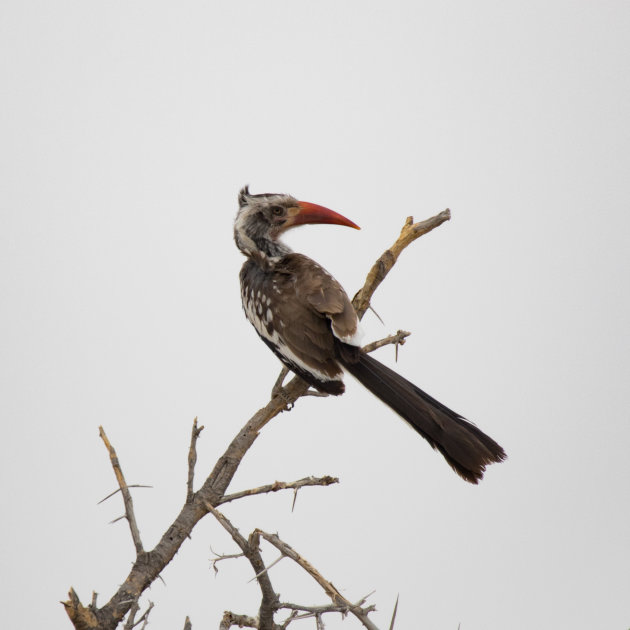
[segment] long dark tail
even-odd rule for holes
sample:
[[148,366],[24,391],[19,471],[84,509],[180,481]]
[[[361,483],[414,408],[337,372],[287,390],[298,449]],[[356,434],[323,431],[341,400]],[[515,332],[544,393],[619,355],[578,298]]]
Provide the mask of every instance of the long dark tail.
[[363,352],[348,353],[341,350],[339,359],[345,368],[376,396],[409,423],[435,449],[439,450],[455,471],[465,480],[476,484],[482,479],[486,466],[506,459],[506,454],[502,447],[471,423],[439,402],[407,380],[389,368]]

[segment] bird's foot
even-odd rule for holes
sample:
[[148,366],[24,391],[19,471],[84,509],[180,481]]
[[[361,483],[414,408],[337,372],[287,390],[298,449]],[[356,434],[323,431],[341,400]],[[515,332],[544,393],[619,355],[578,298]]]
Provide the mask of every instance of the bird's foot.
[[287,394],[284,389],[283,385],[284,381],[290,370],[286,367],[283,367],[272,389],[272,398],[278,397],[282,399],[285,403],[285,411],[289,411],[294,407],[294,402]]
[[283,384],[285,379],[289,372],[289,370],[287,367],[283,367],[272,389],[272,397],[279,396],[284,397]]

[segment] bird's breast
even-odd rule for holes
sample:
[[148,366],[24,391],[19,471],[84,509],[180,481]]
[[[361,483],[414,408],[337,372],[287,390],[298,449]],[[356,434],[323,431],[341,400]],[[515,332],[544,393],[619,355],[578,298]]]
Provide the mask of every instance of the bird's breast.
[[261,336],[277,344],[278,339],[278,329],[283,327],[284,323],[277,317],[275,303],[280,296],[277,280],[273,279],[273,275],[258,268],[253,263],[246,263],[241,272],[241,296],[243,308],[247,318]]

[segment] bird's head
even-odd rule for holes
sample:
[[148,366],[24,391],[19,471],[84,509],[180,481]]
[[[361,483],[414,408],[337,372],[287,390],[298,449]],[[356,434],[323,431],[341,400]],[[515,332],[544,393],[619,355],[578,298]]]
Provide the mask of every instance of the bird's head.
[[251,195],[247,186],[239,192],[239,209],[234,226],[234,233],[236,244],[243,253],[251,255],[261,253],[271,257],[282,255],[290,250],[278,241],[279,236],[290,228],[307,224],[335,224],[360,229],[356,224],[334,211],[319,205],[297,200],[292,195],[271,193]]

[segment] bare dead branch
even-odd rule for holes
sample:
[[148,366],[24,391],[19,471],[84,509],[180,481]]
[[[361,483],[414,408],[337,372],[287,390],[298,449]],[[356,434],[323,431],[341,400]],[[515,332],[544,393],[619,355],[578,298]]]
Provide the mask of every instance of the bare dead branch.
[[138,601],[135,601],[132,605],[128,614],[127,620],[124,626],[124,630],[132,630],[136,624],[135,623],[135,615],[139,612],[140,608]]
[[68,594],[68,600],[61,602],[64,607],[76,630],[92,630],[99,627],[99,621],[97,615],[95,614],[96,610],[91,607],[83,607],[77,594],[72,587]]
[[311,476],[292,482],[286,482],[276,481],[272,484],[267,485],[227,495],[218,501],[218,505],[230,502],[244,497],[273,492],[286,489],[292,489],[297,490],[306,486],[326,486],[338,483],[339,479],[335,477],[327,476],[317,478]]
[[262,595],[262,599],[259,611],[259,630],[273,630],[274,626],[273,618],[279,599],[273,588],[259,549],[259,537],[256,531],[250,535],[247,541],[224,514],[208,503],[207,508],[232,537],[249,561],[255,573]]
[[361,349],[365,352],[370,353],[386,345],[394,344],[397,348],[400,345],[404,345],[407,337],[411,335],[411,332],[400,330],[398,330],[396,334],[381,339],[368,344]]
[[[295,618],[303,619],[318,614],[320,615],[326,613],[339,613],[343,615],[350,613],[350,607],[343,605],[333,605],[335,604],[316,606],[308,606],[299,604],[295,604],[287,602],[283,602],[279,604],[279,609],[286,609],[308,613],[308,615],[300,615]],[[373,612],[376,608],[373,604],[363,609],[367,612]],[[363,599],[352,605],[355,606],[362,606],[366,598]]]
[[137,621],[135,619],[135,615],[139,612],[140,608],[138,601],[133,602],[125,625],[123,630],[132,630],[136,627],[142,624],[141,630],[144,630],[148,624],[149,615],[154,606],[154,602],[149,602],[147,609]]
[[258,621],[251,617],[244,615],[239,615],[226,610],[219,627],[219,630],[228,630],[233,626],[253,628],[259,628]]
[[290,614],[280,626],[280,630],[284,630],[296,619],[298,615],[298,611],[294,610]]
[[412,216],[408,217],[396,242],[382,254],[372,267],[368,274],[363,288],[354,296],[352,303],[360,319],[369,307],[373,294],[385,278],[398,259],[403,250],[419,237],[429,232],[451,218],[450,210],[446,209],[434,217],[414,224]]
[[295,562],[307,572],[323,589],[330,598],[335,606],[342,606],[347,608],[349,612],[355,616],[368,630],[379,630],[368,617],[367,611],[359,606],[354,605],[341,594],[333,584],[322,576],[317,569],[301,556],[289,545],[283,541],[275,534],[270,534],[258,529],[253,532],[258,534]]
[[219,554],[215,552],[210,548],[213,554],[215,555],[215,559],[211,560],[211,564],[216,576],[218,573],[218,568],[215,566],[218,562],[229,559],[234,559],[244,557],[244,553],[230,554]]
[[186,502],[188,503],[192,501],[193,493],[194,471],[197,459],[196,444],[200,434],[205,426],[197,427],[197,417],[195,417],[193,423],[191,434],[191,438],[188,456],[188,467],[187,490]]
[[[264,426],[272,419],[300,397],[306,390],[308,385],[296,376],[282,388],[282,395],[275,395],[266,406],[257,411],[235,437],[220,458],[200,489],[194,493],[193,500],[183,506],[180,512],[151,552],[139,555],[130,572],[117,591],[105,605],[98,610],[90,611],[93,616],[92,625],[87,627],[103,630],[113,630],[128,612],[134,600],[156,579],[171,560],[189,535],[197,522],[209,512],[208,505],[216,505],[224,495],[242,459],[253,444]],[[72,599],[63,603],[71,620],[77,630],[82,630],[82,615],[86,608],[80,605],[77,597],[78,607]]]
[[[200,519],[220,503],[242,460],[266,424],[283,411],[291,409],[296,401],[308,391],[308,385],[296,375],[286,385],[282,377],[273,392],[270,401],[255,413],[233,439],[197,492],[187,492],[187,501],[155,547],[149,552],[144,553],[133,511],[129,487],[125,482],[119,467],[113,466],[118,479],[119,471],[122,479],[119,483],[123,496],[137,555],[136,560],[127,576],[109,601],[100,608],[82,605],[75,591],[71,588],[68,601],[63,603],[71,621],[77,630],[114,630],[127,614],[133,604],[150,584],[159,577],[161,572],[173,558]],[[426,221],[414,224],[412,218],[408,218],[396,243],[379,258],[368,274],[363,287],[354,297],[353,304],[360,318],[365,312],[375,291],[393,266],[401,252],[413,241],[450,218],[451,213],[447,210]],[[113,464],[118,461],[112,448],[110,455]],[[264,630],[261,620],[260,630]]]
[[115,450],[108,438],[102,426],[99,426],[99,433],[109,453],[111,463],[123,497],[125,509],[125,515],[129,525],[137,556],[144,553],[139,531],[136,520],[133,505],[133,501],[127,485]]
[[284,542],[275,534],[268,534],[261,530],[256,530],[260,536],[269,542],[284,554],[291,558],[317,581],[331,599],[335,605],[351,606],[350,602],[329,582],[311,565],[297,553],[294,549]]
[[148,608],[138,621],[136,625],[137,625],[141,622],[142,622],[142,626],[141,630],[145,630],[148,624],[149,616],[150,613],[154,606],[154,602],[149,602]]

